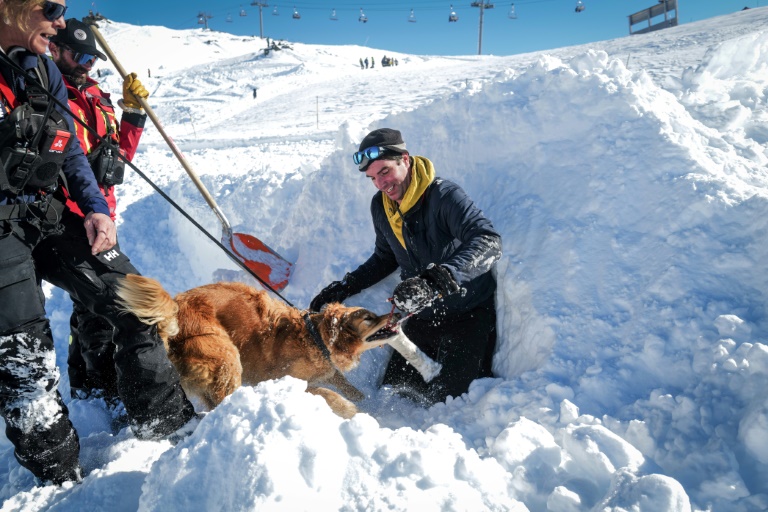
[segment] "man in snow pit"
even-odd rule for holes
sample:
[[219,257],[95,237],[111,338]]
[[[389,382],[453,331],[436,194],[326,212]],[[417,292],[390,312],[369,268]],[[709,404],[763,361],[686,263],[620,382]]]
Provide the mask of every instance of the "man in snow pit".
[[[123,86],[123,98],[117,101],[123,112],[119,124],[109,94],[102,91],[96,81],[88,76],[97,59],[106,60],[106,56],[97,48],[95,38],[89,26],[74,18],[70,18],[51,40],[49,46],[52,59],[63,76],[69,99],[69,107],[75,115],[94,131],[90,131],[78,123],[74,125],[79,142],[90,163],[100,189],[108,203],[111,220],[115,220],[116,199],[114,186],[122,183],[125,165],[118,154],[131,161],[136,152],[147,117],[140,105],[139,98],[147,99],[148,93],[134,73],[125,76]],[[89,311],[83,304],[73,297],[73,310],[70,320],[70,338],[68,358],[68,371],[71,397],[76,398],[103,397],[111,407],[116,407],[118,398],[117,378],[114,360],[113,327],[107,320]],[[69,198],[62,218],[66,224],[80,225],[84,216],[73,200]],[[119,249],[117,241],[114,248]]]
[[405,333],[422,351],[443,365],[440,374],[427,385],[416,370],[398,353],[393,353],[383,379],[384,385],[425,405],[443,401],[448,396],[457,397],[467,391],[472,379],[492,376],[491,365],[496,342],[495,279],[491,270],[502,254],[501,238],[490,221],[457,184],[438,177],[431,161],[425,157],[409,155],[399,130],[383,128],[370,132],[360,144],[352,160],[379,191],[372,197],[371,210],[376,237],[374,253],[361,266],[326,287],[311,301],[310,308],[316,311],[329,302],[341,302],[384,279],[399,267],[402,280],[393,291],[393,303],[402,311],[412,316],[402,324]]
[[[175,371],[156,332],[131,315],[121,314],[116,302],[115,286],[117,279],[135,271],[128,258],[115,248],[116,229],[88,162],[75,138],[72,118],[60,107],[67,104],[67,92],[60,72],[50,60],[43,57],[55,32],[66,27],[64,0],[2,0],[0,8],[0,114],[0,316],[0,412],[6,424],[6,437],[14,445],[17,461],[42,481],[56,484],[80,480],[79,440],[57,388],[59,377],[52,334],[44,307],[45,297],[40,280],[46,280],[77,298],[91,311],[107,318],[115,329],[118,388],[132,422],[135,435],[143,439],[163,438],[197,422],[194,409],[184,394]],[[86,217],[78,223],[79,236],[62,236],[67,227],[60,221],[65,202],[59,181],[61,173],[66,179],[68,191]]]

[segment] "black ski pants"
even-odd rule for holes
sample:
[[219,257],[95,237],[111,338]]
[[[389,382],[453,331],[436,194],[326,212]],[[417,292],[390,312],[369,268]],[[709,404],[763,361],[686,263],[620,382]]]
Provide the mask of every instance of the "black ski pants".
[[73,309],[70,319],[70,334],[68,352],[67,369],[72,397],[79,390],[83,396],[101,396],[107,399],[118,398],[116,367],[114,361],[113,327],[106,319],[88,310],[85,305],[73,298]]
[[496,320],[495,301],[493,296],[475,308],[464,313],[442,317],[438,319],[424,320],[414,316],[404,322],[403,331],[413,343],[434,360],[442,364],[441,372],[429,383],[425,383],[419,372],[397,352],[393,353],[384,375],[382,384],[391,386],[402,394],[422,402],[426,405],[444,401],[448,396],[457,397],[468,391],[470,383],[477,378],[492,377],[491,364],[496,345]]
[[105,318],[113,327],[119,392],[138,438],[151,438],[166,435],[178,429],[194,416],[194,409],[182,391],[177,373],[168,359],[161,341],[154,330],[131,315],[123,314],[117,307],[115,289],[118,278],[137,271],[119,250],[106,251],[95,257],[91,255],[81,218],[73,216],[74,220],[42,229],[40,224],[23,219],[0,221],[0,351],[0,411],[6,421],[6,435],[14,445],[17,460],[42,480],[63,481],[78,468],[79,443],[57,388],[59,374],[55,364],[54,345],[45,311],[41,280],[45,280],[63,289],[93,313]]
[[32,254],[33,249],[43,236],[39,227],[26,221],[0,221],[0,413],[6,422],[6,435],[15,447],[14,454],[19,462],[41,480],[59,483],[68,480],[76,480],[79,469],[79,440],[68,416],[68,411],[57,390],[59,375],[51,332],[44,308],[44,295],[37,277]]
[[113,327],[114,363],[116,369],[118,394],[123,402],[137,436],[141,438],[151,438],[168,434],[178,429],[194,416],[194,408],[187,399],[180,385],[179,375],[168,358],[162,341],[154,328],[142,323],[136,316],[124,313],[117,302],[116,290],[119,280],[129,273],[139,274],[126,255],[115,247],[96,256],[91,255],[82,218],[65,211],[62,232],[48,236],[39,243],[33,254],[39,277],[68,292],[75,303],[83,306],[91,313],[107,321]]

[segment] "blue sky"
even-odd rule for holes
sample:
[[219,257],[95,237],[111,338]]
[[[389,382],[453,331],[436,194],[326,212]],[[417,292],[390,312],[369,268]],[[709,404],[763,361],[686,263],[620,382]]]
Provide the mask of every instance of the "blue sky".
[[[262,9],[264,37],[315,44],[347,45],[354,44],[414,54],[433,55],[475,55],[479,48],[479,8],[470,6],[472,0],[393,0],[374,2],[343,0],[280,1],[259,0],[269,6]],[[657,0],[582,0],[586,8],[582,13],[575,13],[576,0],[520,0],[514,2],[517,19],[513,20],[508,17],[513,1],[495,2],[493,8],[484,10],[482,37],[482,54],[509,55],[616,38],[628,35],[628,15],[657,4]],[[208,25],[211,29],[243,35],[260,35],[258,8],[251,5],[252,0],[184,0],[103,0],[94,2],[70,0],[70,15],[80,18],[91,8],[112,20],[139,25],[160,25],[175,29],[198,28],[198,12],[209,13]],[[680,24],[701,20],[751,7],[768,5],[768,0],[679,0]],[[460,19],[455,23],[447,22],[451,5]],[[365,24],[358,21],[361,6],[368,20]],[[335,9],[338,21],[330,20],[331,11]],[[293,20],[294,6],[302,18]],[[412,8],[416,23],[408,22]],[[276,5],[279,15],[272,15]],[[245,9],[246,16],[238,15]]]

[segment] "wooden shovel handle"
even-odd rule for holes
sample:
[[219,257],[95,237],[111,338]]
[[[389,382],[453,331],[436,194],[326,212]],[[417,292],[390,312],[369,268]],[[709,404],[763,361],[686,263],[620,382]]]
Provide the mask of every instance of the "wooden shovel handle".
[[[146,99],[138,97],[139,102],[172,151],[216,215],[221,222],[227,238],[231,239],[232,230],[229,222],[190,164],[181,152],[171,137],[167,134],[158,118],[146,100]],[[121,76],[125,79],[129,74],[121,64],[98,29],[95,24],[91,22],[90,27],[95,37]]]

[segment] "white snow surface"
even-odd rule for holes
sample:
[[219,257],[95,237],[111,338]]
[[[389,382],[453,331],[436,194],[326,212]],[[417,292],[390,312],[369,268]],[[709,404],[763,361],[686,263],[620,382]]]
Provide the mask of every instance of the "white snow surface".
[[[419,56],[352,46],[291,45],[264,57],[264,40],[221,33],[112,23],[101,28],[118,58],[148,86],[152,107],[237,231],[256,236],[296,264],[284,299],[303,309],[320,289],[364,261],[374,246],[368,205],[374,190],[350,159],[365,133],[380,126],[401,129],[411,153],[431,158],[439,176],[459,182],[503,234],[504,255],[496,268],[499,341],[493,365],[497,377],[474,381],[468,393],[425,409],[377,387],[389,354],[386,348],[369,351],[348,378],[367,395],[353,420],[335,417],[322,399],[304,392],[305,383],[290,377],[240,389],[203,419],[193,434],[178,444],[137,440],[128,427],[114,434],[102,400],[70,400],[65,370],[59,385],[82,440],[81,461],[88,475],[80,485],[37,487],[31,474],[16,463],[10,442],[0,434],[0,493],[4,510],[217,511],[261,510],[568,511],[763,511],[768,509],[768,323],[766,312],[768,269],[768,8],[761,7],[645,35],[516,56]],[[248,281],[246,274],[133,171],[118,191],[120,244],[143,274],[158,278],[173,294],[226,276]],[[134,163],[218,240],[222,225],[149,121]],[[59,367],[65,368],[70,302],[64,292],[47,288]],[[385,313],[397,275],[346,302]],[[358,57],[373,54],[398,58],[399,66],[360,70]],[[122,83],[108,62],[99,62],[104,89],[118,93]]]

